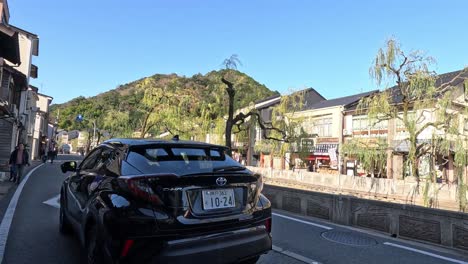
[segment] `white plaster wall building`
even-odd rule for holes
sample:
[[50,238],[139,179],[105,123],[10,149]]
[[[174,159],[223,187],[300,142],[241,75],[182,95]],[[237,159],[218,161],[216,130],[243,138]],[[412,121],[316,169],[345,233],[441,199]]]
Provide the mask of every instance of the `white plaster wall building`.
[[32,136],[31,157],[34,159],[39,159],[42,153],[41,150],[46,151],[47,149],[47,143],[49,139],[48,136],[48,126],[49,108],[53,98],[49,96],[37,93],[37,97],[38,99],[36,105],[35,118],[35,122],[34,127],[32,132]]
[[20,141],[26,144],[30,149],[33,143],[33,133],[36,117],[36,101],[38,100],[37,96],[38,88],[29,86],[30,78],[37,78],[38,72],[38,68],[32,64],[33,56],[39,56],[39,39],[37,35],[16,27],[10,25],[11,29],[15,30],[18,34],[20,57],[21,64],[17,65],[8,61],[7,64],[14,66],[16,70],[26,76],[26,88],[21,93],[20,97],[18,118],[20,131],[19,132],[18,139],[11,139],[14,141]]

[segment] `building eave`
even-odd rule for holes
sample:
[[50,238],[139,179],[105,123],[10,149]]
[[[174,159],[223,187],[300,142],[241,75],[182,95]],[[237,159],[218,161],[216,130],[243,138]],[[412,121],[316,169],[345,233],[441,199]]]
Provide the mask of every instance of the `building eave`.
[[10,27],[0,24],[0,56],[10,62],[17,65],[21,64],[19,44],[18,33]]

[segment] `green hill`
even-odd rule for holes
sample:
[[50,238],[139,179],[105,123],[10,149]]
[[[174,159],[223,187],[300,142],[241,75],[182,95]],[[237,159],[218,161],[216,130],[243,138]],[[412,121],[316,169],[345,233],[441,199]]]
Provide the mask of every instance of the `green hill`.
[[[254,101],[270,96],[279,92],[273,92],[247,75],[238,71],[230,70],[211,71],[205,75],[197,74],[191,77],[179,76],[175,74],[157,74],[119,86],[115,89],[88,98],[78,97],[62,104],[55,104],[51,106],[51,120],[55,121],[58,117],[58,127],[67,130],[85,130],[93,127],[93,121],[100,130],[110,131],[113,136],[132,136],[136,132],[143,131],[150,134],[155,135],[168,131],[179,134],[198,133],[202,134],[207,128],[220,121],[227,113],[227,106],[228,98],[224,85],[221,81],[221,76],[226,76],[236,84],[236,92],[235,109],[247,106]],[[83,122],[75,121],[78,114],[83,116]]]

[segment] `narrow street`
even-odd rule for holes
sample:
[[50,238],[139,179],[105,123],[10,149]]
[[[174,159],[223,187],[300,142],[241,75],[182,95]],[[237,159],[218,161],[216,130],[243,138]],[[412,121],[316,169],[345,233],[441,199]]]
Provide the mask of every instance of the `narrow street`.
[[[284,212],[275,210],[273,214],[273,230],[274,250],[261,257],[259,263],[347,263],[377,263],[381,264],[390,263],[422,263],[426,264],[447,263],[468,263],[468,257],[463,257],[461,253],[440,248],[426,246],[373,233],[361,232],[353,229],[294,215]],[[60,155],[58,160],[52,164],[48,162],[33,169],[19,196],[11,223],[9,227],[2,263],[18,264],[23,263],[84,263],[80,246],[77,239],[72,236],[63,236],[58,231],[58,217],[59,213],[57,200],[60,186],[65,176],[60,170],[60,161],[74,159],[79,160],[80,156],[68,155]],[[3,217],[2,228],[6,227],[4,223],[9,216],[5,213],[9,204],[9,200],[15,197],[13,188],[10,194],[0,202]]]

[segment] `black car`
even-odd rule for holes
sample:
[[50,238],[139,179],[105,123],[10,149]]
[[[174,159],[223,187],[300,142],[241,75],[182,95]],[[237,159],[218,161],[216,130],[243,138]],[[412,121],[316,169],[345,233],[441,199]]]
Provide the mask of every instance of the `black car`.
[[75,161],[64,162],[61,166],[62,172],[73,171],[71,175],[65,179],[61,189],[60,202],[60,231],[65,234],[73,230],[78,236],[87,253],[88,263],[255,263],[259,256],[271,250],[271,202],[261,194],[263,185],[262,177],[245,168],[226,154],[227,149],[221,146],[198,142],[173,140],[169,141],[141,139],[113,139],[105,142],[90,152],[79,165]]

